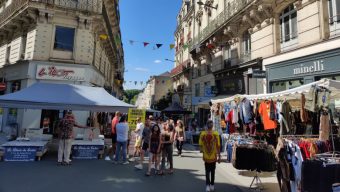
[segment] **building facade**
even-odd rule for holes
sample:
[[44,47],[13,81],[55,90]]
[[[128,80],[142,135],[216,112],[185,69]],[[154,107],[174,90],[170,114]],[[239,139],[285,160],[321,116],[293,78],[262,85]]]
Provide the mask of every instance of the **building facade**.
[[[121,41],[121,34],[119,25],[120,21],[118,1],[114,0],[95,0],[91,1],[81,0],[77,1],[67,0],[0,0],[0,77],[5,86],[1,94],[12,93],[38,82],[75,84],[104,87],[110,93],[119,98],[123,96],[124,54]],[[44,118],[49,118],[51,123],[50,128],[62,112],[50,110],[35,110],[5,109],[3,115],[3,126],[13,123],[18,123],[21,128],[41,127]],[[77,119],[84,125],[90,112],[76,112]]]
[[173,86],[172,82],[171,75],[168,71],[164,73],[157,76],[151,76],[146,85],[146,86],[143,91],[139,94],[135,104],[139,109],[155,109],[155,104],[161,99],[165,96],[166,96],[168,92],[173,92]]

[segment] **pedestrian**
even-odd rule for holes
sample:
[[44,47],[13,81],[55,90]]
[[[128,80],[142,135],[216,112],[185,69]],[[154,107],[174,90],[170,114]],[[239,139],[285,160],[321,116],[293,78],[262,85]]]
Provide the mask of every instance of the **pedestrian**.
[[181,158],[183,146],[185,138],[185,131],[184,124],[182,120],[178,120],[177,123],[177,127],[176,125],[175,132],[176,144],[178,156],[180,156]]
[[138,164],[134,167],[141,170],[143,169],[143,165],[145,153],[149,150],[149,146],[150,138],[151,134],[150,121],[148,118],[145,123],[145,125],[142,134],[142,149],[140,155],[140,159],[139,164]]
[[112,143],[111,147],[108,152],[106,158],[104,159],[108,161],[112,160],[110,158],[110,154],[112,155],[112,159],[116,158],[115,157],[116,149],[117,137],[116,130],[116,126],[119,122],[120,116],[121,118],[121,114],[118,110],[117,112],[116,110],[114,118],[112,119],[111,126],[111,133]]
[[[128,135],[129,129],[128,125],[126,121],[127,117],[126,115],[122,115],[120,118],[119,122],[116,126],[117,141],[116,148],[116,155],[114,161],[115,164],[117,164],[120,158],[121,155],[123,159],[123,164],[129,164],[129,162],[127,160],[127,149]],[[121,153],[122,151],[122,155]]]
[[152,124],[151,131],[149,145],[149,161],[148,170],[145,175],[148,176],[152,175],[151,174],[151,168],[152,163],[153,159],[154,161],[155,168],[158,174],[159,170],[159,156],[161,148],[161,133],[158,124],[154,124],[153,126]]
[[163,175],[166,168],[165,162],[166,162],[170,164],[169,174],[172,174],[173,172],[173,144],[174,138],[173,125],[171,124],[165,123],[163,124],[164,130],[161,134],[161,142],[162,148],[161,146],[162,154],[162,159],[161,170],[159,174],[159,175]]
[[136,129],[134,131],[136,135],[136,139],[135,146],[134,156],[132,157],[140,156],[142,144],[142,135],[144,127],[144,125],[142,121],[141,122],[141,117],[139,117],[137,118],[137,122]]
[[213,131],[213,121],[209,120],[207,122],[207,130],[201,132],[199,140],[199,144],[200,148],[203,153],[203,160],[205,164],[206,186],[206,190],[207,192],[214,191],[214,184],[215,176],[216,162],[220,163],[221,156],[220,153],[220,142],[219,135],[217,131]]
[[73,131],[73,127],[84,128],[87,126],[83,126],[76,123],[76,120],[70,109],[65,115],[63,119],[60,121],[59,126],[59,132],[58,130],[59,140],[58,159],[57,165],[71,165],[70,155],[72,146]]

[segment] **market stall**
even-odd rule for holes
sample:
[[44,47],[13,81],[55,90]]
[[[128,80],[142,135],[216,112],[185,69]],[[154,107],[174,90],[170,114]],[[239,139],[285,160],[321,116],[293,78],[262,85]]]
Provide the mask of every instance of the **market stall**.
[[[322,80],[281,92],[267,94],[253,95],[236,95],[228,98],[216,100],[212,100],[212,119],[224,120],[227,124],[227,129],[231,139],[235,132],[253,138],[244,145],[244,139],[240,138],[227,141],[227,150],[229,155],[228,159],[234,162],[235,168],[240,169],[262,171],[259,167],[260,163],[253,164],[254,159],[244,153],[260,152],[267,149],[263,146],[268,146],[272,145],[276,147],[277,161],[277,175],[281,191],[296,191],[300,189],[303,191],[332,191],[332,184],[340,182],[340,173],[339,155],[334,151],[339,151],[334,141],[336,139],[339,128],[335,118],[339,118],[340,81],[336,81],[327,79]],[[255,177],[255,182],[261,182],[260,179]],[[263,143],[261,147],[253,143],[259,143]],[[236,156],[241,151],[243,155]],[[255,165],[255,167],[248,167],[251,165]],[[312,174],[314,170],[317,174]],[[218,122],[214,125],[218,126]]]
[[[108,93],[107,91],[100,87],[91,87],[78,85],[62,84],[36,83],[36,84],[17,92],[0,96],[0,107],[9,108],[32,109],[74,110],[79,111],[111,112],[120,111],[126,113],[129,108],[133,108],[135,107],[117,99]],[[2,146],[4,150],[2,153],[4,161],[11,161],[34,160],[37,155],[39,161],[41,157],[47,150],[47,142],[40,138],[45,137],[42,133],[38,139],[33,139],[26,137],[17,139],[17,140],[4,143]],[[73,146],[74,158],[82,159],[91,158],[102,155],[104,146],[104,140],[94,137],[89,140],[86,136],[85,140],[78,140],[74,141]],[[20,128],[24,130],[29,128]]]

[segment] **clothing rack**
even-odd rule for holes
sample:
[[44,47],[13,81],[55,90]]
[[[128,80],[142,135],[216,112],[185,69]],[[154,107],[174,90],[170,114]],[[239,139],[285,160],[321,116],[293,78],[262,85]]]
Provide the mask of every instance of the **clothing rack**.
[[[249,188],[252,189],[261,191],[265,188],[263,188],[263,184],[259,176],[258,177],[258,173],[260,172],[256,171],[256,174],[253,179],[251,183]],[[256,187],[253,187],[253,185],[256,185]]]

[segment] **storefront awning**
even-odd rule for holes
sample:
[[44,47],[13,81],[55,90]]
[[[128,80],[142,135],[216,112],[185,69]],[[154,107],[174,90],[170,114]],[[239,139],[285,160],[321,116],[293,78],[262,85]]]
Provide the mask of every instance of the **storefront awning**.
[[9,108],[38,109],[68,110],[90,111],[107,112],[111,112],[120,111],[124,113],[128,111],[128,108],[134,108],[134,106],[126,103],[116,98],[111,95],[101,87],[91,87],[78,85],[64,84],[36,83],[29,87],[17,92],[0,96],[0,107]]

